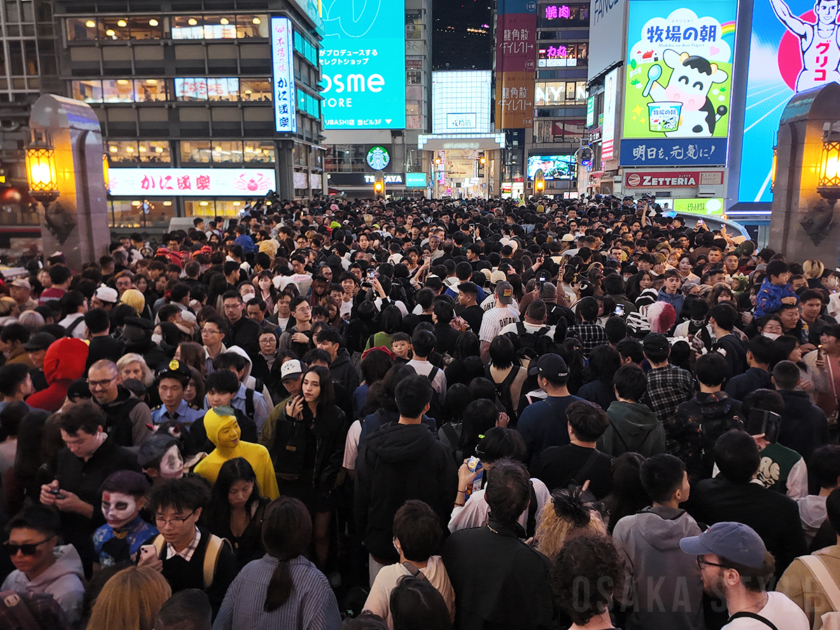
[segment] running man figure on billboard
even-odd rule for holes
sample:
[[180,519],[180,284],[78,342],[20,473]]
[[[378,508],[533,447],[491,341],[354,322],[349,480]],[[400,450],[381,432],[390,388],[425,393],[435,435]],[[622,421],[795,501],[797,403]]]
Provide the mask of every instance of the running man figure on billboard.
[[799,38],[802,62],[802,68],[796,81],[796,93],[832,82],[840,83],[840,73],[837,68],[840,63],[840,31],[837,27],[838,0],[817,0],[814,10],[817,17],[817,24],[806,22],[793,14],[784,0],[769,0],[775,14],[788,30]]

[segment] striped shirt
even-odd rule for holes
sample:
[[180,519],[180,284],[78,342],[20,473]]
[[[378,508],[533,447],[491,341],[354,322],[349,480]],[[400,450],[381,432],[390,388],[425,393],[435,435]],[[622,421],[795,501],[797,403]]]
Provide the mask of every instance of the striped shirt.
[[341,620],[337,602],[326,578],[310,561],[301,556],[288,561],[294,587],[289,598],[283,605],[271,612],[265,612],[264,607],[269,581],[280,560],[267,555],[246,565],[228,588],[219,613],[213,625],[213,630],[229,630],[244,628],[256,629],[265,628],[320,630],[339,630]]

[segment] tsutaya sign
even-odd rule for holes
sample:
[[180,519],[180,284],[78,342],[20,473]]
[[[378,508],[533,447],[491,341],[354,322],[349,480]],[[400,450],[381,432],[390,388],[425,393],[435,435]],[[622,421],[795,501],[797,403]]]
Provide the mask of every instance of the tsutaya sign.
[[[385,184],[404,184],[404,174],[384,174]],[[367,175],[367,173],[364,177],[365,183],[369,184],[373,184],[375,181],[375,175]]]
[[675,171],[641,172],[636,171],[626,174],[625,185],[629,188],[665,188],[688,187],[697,187],[701,185],[721,185],[723,181],[723,171]]
[[115,196],[222,196],[235,197],[264,196],[271,190],[276,190],[275,170],[271,169],[187,168],[111,168],[109,174],[110,195]]

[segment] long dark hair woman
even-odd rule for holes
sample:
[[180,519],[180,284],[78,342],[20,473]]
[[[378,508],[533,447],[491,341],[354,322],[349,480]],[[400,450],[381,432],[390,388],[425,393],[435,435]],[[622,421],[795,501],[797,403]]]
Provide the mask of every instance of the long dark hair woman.
[[265,552],[261,539],[261,531],[265,509],[269,502],[267,498],[260,496],[256,476],[251,465],[246,459],[239,457],[225,462],[220,469],[218,478],[212,488],[211,501],[202,516],[203,523],[210,532],[221,538],[225,538],[232,544],[240,569],[248,563],[261,557]]
[[331,493],[340,483],[338,477],[342,467],[345,441],[348,429],[348,423],[344,412],[335,405],[335,395],[329,368],[315,365],[304,372],[300,394],[292,399],[283,407],[276,426],[276,435],[272,448],[272,458],[275,464],[275,470],[282,479],[281,492],[301,497],[314,517],[314,540],[316,563],[323,568],[329,554],[329,526],[332,509]]
[[268,505],[262,527],[262,540],[267,553],[264,557],[248,564],[231,583],[214,624],[214,630],[254,630],[258,628],[306,628],[310,630],[335,630],[342,624],[337,602],[326,578],[304,555],[308,549],[312,533],[312,522],[306,507],[300,500],[282,495]]

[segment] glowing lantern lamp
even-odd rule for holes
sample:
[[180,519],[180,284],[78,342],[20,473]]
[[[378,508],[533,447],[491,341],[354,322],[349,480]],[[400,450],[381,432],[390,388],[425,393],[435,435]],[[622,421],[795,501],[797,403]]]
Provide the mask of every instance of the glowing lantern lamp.
[[109,166],[109,162],[107,153],[103,153],[102,158],[103,178],[106,191],[110,194]]
[[840,132],[834,131],[830,122],[824,126],[822,148],[819,166],[819,179],[817,187],[817,193],[826,199],[835,201],[840,198]]
[[30,193],[33,198],[46,203],[55,199],[59,196],[57,180],[55,150],[47,141],[32,143],[27,149],[26,158],[27,175]]
[[771,190],[772,192],[776,177],[777,161],[777,157],[778,151],[776,145],[773,148],[773,155],[771,169]]

